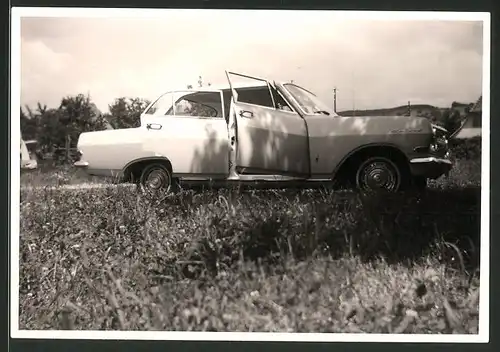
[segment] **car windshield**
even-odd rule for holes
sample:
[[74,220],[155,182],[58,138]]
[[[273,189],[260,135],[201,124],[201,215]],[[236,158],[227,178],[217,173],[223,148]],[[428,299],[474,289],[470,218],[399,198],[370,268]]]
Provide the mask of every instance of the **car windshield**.
[[283,85],[287,90],[293,97],[305,113],[310,114],[336,115],[331,109],[314,94],[294,84],[287,83]]

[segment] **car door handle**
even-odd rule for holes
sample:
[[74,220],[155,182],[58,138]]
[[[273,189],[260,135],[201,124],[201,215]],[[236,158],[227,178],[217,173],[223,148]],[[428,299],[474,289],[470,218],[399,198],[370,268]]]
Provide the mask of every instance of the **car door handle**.
[[246,118],[253,118],[253,112],[249,111],[241,110],[239,113],[240,116]]
[[149,124],[147,124],[146,127],[148,130],[151,129],[156,130],[160,130],[162,129],[162,125],[161,124],[151,123]]

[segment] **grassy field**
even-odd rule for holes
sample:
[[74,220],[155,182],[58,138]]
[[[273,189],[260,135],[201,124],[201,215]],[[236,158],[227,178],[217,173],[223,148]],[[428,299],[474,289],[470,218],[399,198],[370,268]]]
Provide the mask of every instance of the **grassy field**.
[[[480,164],[460,161],[449,178],[433,182],[426,194],[370,195],[324,190],[186,190],[162,200],[149,200],[142,197],[132,188],[114,188],[83,190],[41,189],[21,190],[20,227],[20,329],[103,329],[228,331],[420,333],[478,333],[480,209]],[[69,173],[54,177],[39,172],[22,175],[22,185],[63,183],[90,181]]]
[[51,165],[47,165],[43,163],[39,163],[39,167],[37,170],[25,171],[21,172],[20,181],[21,186],[53,186],[71,184],[94,183],[100,183],[104,181],[102,179],[86,175],[84,171],[73,167],[69,165],[55,167]]

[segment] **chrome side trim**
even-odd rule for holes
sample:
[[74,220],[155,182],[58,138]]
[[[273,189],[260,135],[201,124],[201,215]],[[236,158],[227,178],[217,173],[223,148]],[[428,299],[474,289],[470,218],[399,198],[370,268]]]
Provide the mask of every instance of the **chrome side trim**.
[[416,152],[427,151],[429,150],[429,146],[418,146],[412,149],[414,150],[412,151]]
[[446,159],[439,158],[433,157],[425,157],[423,158],[418,158],[412,159],[411,158],[410,163],[436,163],[447,164],[451,165],[452,163],[450,160]]

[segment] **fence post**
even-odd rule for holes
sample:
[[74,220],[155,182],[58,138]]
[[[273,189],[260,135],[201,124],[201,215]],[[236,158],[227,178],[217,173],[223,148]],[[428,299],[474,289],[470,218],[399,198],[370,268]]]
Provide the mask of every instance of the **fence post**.
[[71,138],[69,134],[66,137],[66,141],[65,146],[66,162],[69,163],[70,163],[70,154]]

